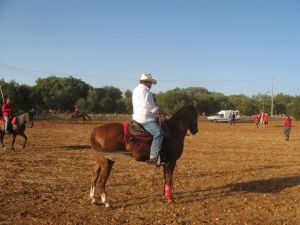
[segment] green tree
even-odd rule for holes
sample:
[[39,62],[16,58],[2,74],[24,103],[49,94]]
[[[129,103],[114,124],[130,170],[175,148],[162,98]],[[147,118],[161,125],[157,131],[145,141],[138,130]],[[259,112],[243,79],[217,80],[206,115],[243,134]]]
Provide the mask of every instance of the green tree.
[[191,102],[190,97],[183,89],[182,89],[177,88],[170,91],[168,91],[165,93],[160,93],[155,96],[157,101],[157,104],[167,113],[171,114],[173,113],[181,107]]
[[258,113],[260,107],[255,97],[251,98],[243,94],[239,94],[241,95],[234,95],[228,96],[229,102],[230,102],[232,106],[231,108],[234,109],[239,110],[242,115],[252,115]]
[[119,107],[120,99],[122,99],[122,94],[121,90],[112,86],[106,86],[102,88],[96,88],[95,90],[95,94],[94,98],[96,99],[93,109],[94,107],[95,112],[107,113],[111,113],[120,112],[120,107],[121,109],[120,105]]
[[35,107],[35,105],[31,97],[32,96],[33,88],[29,86],[25,85],[17,85],[15,89],[15,94],[14,98],[16,105],[18,109],[24,111],[28,111],[33,107]]
[[282,94],[284,93],[278,93],[274,98],[274,114],[286,114],[288,110],[288,105],[293,104],[292,102],[295,97],[288,95]]
[[290,115],[294,116],[296,119],[300,119],[300,96],[297,96],[293,98],[292,102],[289,103],[287,107],[288,110],[287,111]]
[[40,95],[43,103],[42,106],[44,108],[53,108],[58,109],[58,108],[66,110],[67,109],[71,110],[74,104],[78,99],[82,98],[86,98],[88,94],[88,90],[92,87],[79,79],[76,79],[71,76],[65,78],[61,78],[53,76],[41,79],[40,77],[36,82],[35,94]]
[[[124,94],[124,96],[122,99],[121,98],[119,103],[120,107],[118,108],[120,109],[117,111],[129,114],[132,114],[133,110],[132,101],[132,91],[128,90],[126,90]],[[122,107],[124,108],[120,108],[121,107]]]
[[87,99],[83,98],[81,98],[77,100],[77,103],[80,110],[80,112],[84,113],[88,113],[91,112],[89,106]]

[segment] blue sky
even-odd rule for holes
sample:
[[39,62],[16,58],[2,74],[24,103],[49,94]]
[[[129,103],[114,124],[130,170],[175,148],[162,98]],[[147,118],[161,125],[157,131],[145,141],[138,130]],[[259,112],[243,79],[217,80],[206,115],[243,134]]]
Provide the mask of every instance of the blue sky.
[[112,0],[108,1],[74,0],[0,0],[0,77],[8,81],[13,79],[20,84],[34,85],[37,78],[52,75],[62,77],[71,75],[84,81],[95,87],[111,85],[123,90],[132,89],[136,86],[141,73],[152,73],[159,83],[153,87],[153,92],[165,91],[178,87],[203,87],[211,91],[221,92],[227,95],[244,93],[249,96],[267,92],[271,93],[273,77],[274,79],[274,95],[281,92],[292,95],[300,95],[300,0],[294,0],[204,0],[150,0]]

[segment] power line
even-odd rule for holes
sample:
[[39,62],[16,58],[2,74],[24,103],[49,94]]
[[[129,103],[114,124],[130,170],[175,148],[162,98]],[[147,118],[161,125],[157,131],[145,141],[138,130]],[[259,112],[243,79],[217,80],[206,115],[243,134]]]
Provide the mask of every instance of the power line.
[[[60,76],[71,76],[89,78],[103,79],[120,80],[129,80],[138,81],[138,79],[127,76],[129,75],[119,76],[109,76],[89,75],[85,75],[66,73],[62,73],[46,71],[41,70],[25,69],[10,65],[7,64],[0,61],[0,68],[3,68],[9,70],[26,72],[39,73],[43,73]],[[272,78],[262,78],[258,79],[239,79],[233,80],[235,79],[219,80],[195,80],[175,79],[161,79],[158,81],[163,82],[176,82],[197,83],[216,83],[237,82],[245,82],[266,81],[272,81]],[[39,78],[38,76],[30,76],[32,77]]]
[[[263,78],[261,79],[252,79],[224,80],[192,80],[172,79],[161,79],[158,81],[163,82],[179,82],[208,83],[215,83],[234,82],[245,82],[264,81],[270,81],[273,79],[267,78]],[[39,70],[26,69],[22,69],[17,67],[11,66],[6,66],[0,65],[0,68],[4,68],[9,70],[26,72],[43,73],[64,76],[69,76],[66,74]],[[126,76],[110,76],[84,75],[84,76],[85,78],[110,79],[114,80],[118,79],[127,80],[133,80],[137,81],[138,79]],[[71,74],[74,76],[83,76],[83,75],[77,74]],[[71,75],[69,72],[68,74]],[[37,78],[39,77],[34,76]]]
[[273,80],[269,78],[264,78],[262,79],[254,79],[248,80],[250,79],[242,80],[159,80],[161,83],[161,81],[168,82],[172,82],[176,81],[179,82],[189,82],[206,83],[216,83],[233,82],[246,82],[263,81],[269,81]]

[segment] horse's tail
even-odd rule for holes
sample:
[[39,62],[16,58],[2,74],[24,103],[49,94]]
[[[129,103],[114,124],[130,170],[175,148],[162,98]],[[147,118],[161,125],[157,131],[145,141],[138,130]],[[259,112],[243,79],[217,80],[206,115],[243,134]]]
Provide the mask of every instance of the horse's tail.
[[102,149],[102,146],[97,141],[95,135],[96,137],[96,129],[98,128],[94,128],[91,134],[90,140],[91,146],[92,149],[98,151]]

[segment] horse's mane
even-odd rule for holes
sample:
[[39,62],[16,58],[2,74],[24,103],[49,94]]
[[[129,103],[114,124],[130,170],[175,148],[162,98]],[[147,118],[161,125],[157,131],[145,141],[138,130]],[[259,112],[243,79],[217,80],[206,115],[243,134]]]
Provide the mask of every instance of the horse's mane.
[[195,114],[191,116],[196,116],[197,118],[197,113],[195,107],[191,105],[187,105],[182,107],[174,113],[167,121],[168,124],[173,124],[174,122],[179,120],[187,116],[188,115],[190,115],[190,113]]
[[26,113],[33,114],[31,112],[27,111],[21,111],[17,112],[14,116],[16,116],[17,117]]

